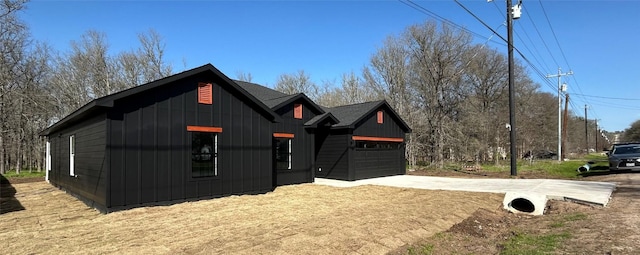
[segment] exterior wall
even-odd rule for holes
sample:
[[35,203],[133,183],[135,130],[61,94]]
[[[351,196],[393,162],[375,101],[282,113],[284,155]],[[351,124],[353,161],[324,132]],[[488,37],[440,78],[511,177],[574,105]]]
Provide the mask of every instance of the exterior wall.
[[351,136],[346,128],[341,130],[319,130],[316,135],[315,143],[316,151],[316,160],[315,175],[318,177],[345,180],[353,180],[353,176],[350,176],[349,165],[349,159],[350,153],[349,144]]
[[[381,107],[381,108],[371,113],[364,118],[361,122],[356,124],[356,127],[353,132],[353,135],[360,136],[386,137],[401,138],[405,138],[405,133],[402,129],[400,125],[391,117],[393,113],[390,113],[386,107]],[[384,113],[384,120],[382,124],[378,124],[376,115],[378,110],[382,110]]]
[[[48,138],[50,142],[51,160],[51,171],[49,174],[50,183],[75,195],[91,206],[99,208],[106,208],[107,163],[105,159],[106,137],[106,123],[105,114],[99,114],[80,123],[79,122],[60,132],[50,134]],[[70,176],[70,146],[69,137],[74,134],[75,144],[75,155],[74,162],[75,176]]]
[[[288,170],[277,170],[274,165],[275,175],[275,185],[278,186],[292,184],[313,182],[314,177],[313,166],[315,162],[314,155],[314,135],[311,130],[305,129],[304,124],[318,114],[313,112],[308,102],[301,99],[276,110],[276,113],[282,117],[282,122],[274,124],[273,132],[280,133],[290,133],[295,135],[292,141],[292,169]],[[303,104],[303,112],[302,119],[294,119],[294,105],[299,103]]]
[[[350,148],[352,157],[353,157],[350,165],[355,180],[393,175],[406,174],[405,151],[405,142],[401,143],[394,143],[394,149],[365,149],[353,147]],[[367,116],[357,125],[353,132],[353,136],[366,136],[384,138],[400,138],[405,139],[405,133],[389,112],[386,107],[382,107]],[[382,124],[377,124],[377,114],[378,110],[383,110],[384,119]]]
[[[233,194],[262,193],[272,190],[272,160],[271,156],[272,134],[272,123],[248,104],[252,104],[238,92],[234,91],[218,77],[207,72],[129,97],[116,101],[108,116],[109,142],[108,147],[111,169],[107,207],[116,208],[137,206],[141,204],[224,196]],[[191,134],[186,129],[188,125],[222,127],[222,132],[218,134],[218,175],[214,177],[195,178],[191,177]],[[213,83],[213,105],[206,105],[197,103],[197,82]]]

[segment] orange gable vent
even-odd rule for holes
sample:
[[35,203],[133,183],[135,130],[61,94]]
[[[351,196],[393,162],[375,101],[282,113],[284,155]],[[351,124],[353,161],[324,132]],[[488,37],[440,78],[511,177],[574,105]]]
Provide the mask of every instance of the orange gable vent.
[[198,86],[198,103],[205,104],[212,104],[212,96],[213,98],[212,91],[212,84],[210,83],[199,83]]
[[302,104],[295,104],[294,107],[294,118],[297,119],[302,119],[303,117],[303,108]]

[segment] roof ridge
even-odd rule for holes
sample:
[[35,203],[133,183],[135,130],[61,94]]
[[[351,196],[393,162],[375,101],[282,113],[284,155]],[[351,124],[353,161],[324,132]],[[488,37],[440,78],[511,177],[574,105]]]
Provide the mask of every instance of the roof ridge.
[[331,107],[329,107],[329,109],[333,109],[343,107],[348,107],[360,105],[369,104],[379,103],[386,100],[382,99],[384,100],[367,101],[367,102],[356,103],[352,104],[342,105]]

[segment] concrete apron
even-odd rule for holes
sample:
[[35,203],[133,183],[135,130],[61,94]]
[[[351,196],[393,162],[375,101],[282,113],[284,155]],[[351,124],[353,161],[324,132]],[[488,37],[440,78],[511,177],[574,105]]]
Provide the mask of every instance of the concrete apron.
[[319,178],[314,179],[316,184],[340,187],[351,187],[363,185],[374,185],[435,190],[445,190],[494,193],[505,193],[503,204],[504,208],[512,212],[536,215],[542,215],[548,199],[559,200],[566,200],[602,206],[606,206],[616,186],[614,183],[600,182],[545,179],[486,179],[482,178],[474,179],[439,177],[402,175],[352,181],[343,181]]

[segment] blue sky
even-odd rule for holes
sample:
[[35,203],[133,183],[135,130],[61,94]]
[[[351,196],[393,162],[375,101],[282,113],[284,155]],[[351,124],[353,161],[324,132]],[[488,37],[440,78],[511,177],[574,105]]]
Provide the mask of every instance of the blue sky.
[[[90,28],[107,34],[111,54],[137,47],[137,33],[153,28],[165,38],[166,53],[176,72],[210,63],[232,78],[240,71],[252,74],[254,82],[273,86],[278,75],[303,70],[316,82],[338,81],[341,74],[353,71],[358,75],[387,36],[400,34],[407,26],[434,18],[399,1],[131,1],[55,1],[31,0],[21,18],[29,25],[34,39],[47,42],[60,52],[68,50],[70,41],[79,39]],[[640,117],[640,87],[636,84],[640,79],[640,19],[640,1],[572,1],[524,0],[522,18],[515,21],[515,45],[535,67],[528,66],[531,77],[540,84],[541,90],[556,93],[557,78],[547,79],[544,75],[557,73],[558,66],[565,72],[571,69],[575,75],[562,77],[571,96],[570,110],[583,117],[585,104],[588,105],[588,119],[598,118],[601,127],[609,131],[623,130]],[[432,13],[474,32],[476,43],[485,44],[492,33],[452,0],[413,1]],[[504,0],[460,0],[463,5],[506,38]],[[506,46],[497,36],[493,36],[487,46],[506,52]]]

